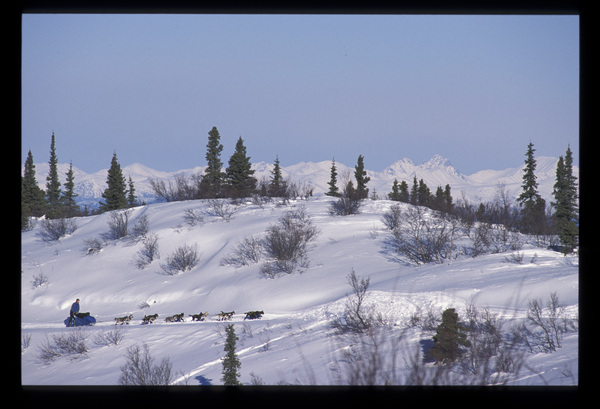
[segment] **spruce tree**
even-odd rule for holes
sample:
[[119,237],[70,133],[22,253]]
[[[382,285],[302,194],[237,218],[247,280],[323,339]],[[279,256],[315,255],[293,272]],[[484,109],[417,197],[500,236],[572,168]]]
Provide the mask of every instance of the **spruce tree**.
[[61,209],[61,184],[59,180],[58,171],[57,167],[58,163],[55,146],[55,136],[53,131],[51,138],[51,144],[49,166],[49,172],[46,179],[47,180],[46,187],[46,199],[48,206],[48,212],[47,216],[51,218],[60,217]]
[[223,165],[220,158],[223,146],[220,142],[220,135],[216,127],[213,127],[209,134],[208,142],[206,146],[207,150],[206,154],[207,166],[202,182],[203,194],[206,197],[220,197],[222,181],[224,179],[224,175],[221,170]]
[[123,176],[122,171],[115,152],[111,161],[111,165],[107,175],[107,187],[102,194],[104,201],[100,203],[100,210],[103,212],[126,208],[128,205],[126,194],[126,182]]
[[399,185],[397,179],[395,179],[392,186],[392,192],[388,194],[388,198],[391,200],[396,201],[400,201],[400,190]]
[[35,171],[35,167],[31,150],[29,150],[24,166],[24,174],[22,178],[21,204],[22,210],[22,228],[28,227],[28,217],[40,217],[45,213],[46,205],[44,191],[38,186]]
[[138,204],[136,200],[135,193],[135,186],[133,181],[130,175],[129,174],[128,181],[128,186],[127,197],[128,207],[133,207],[137,205]]
[[431,356],[435,359],[436,363],[450,363],[457,359],[461,354],[460,346],[467,347],[471,345],[470,341],[466,337],[465,328],[459,322],[459,318],[454,308],[447,308],[442,315],[442,322],[438,325],[436,333],[433,338],[434,344],[430,352]]
[[337,182],[337,169],[335,165],[335,159],[332,160],[332,161],[330,177],[330,181],[328,183],[329,187],[329,191],[326,194],[326,195],[335,197],[339,197],[340,195],[338,187],[336,186]]
[[409,197],[408,184],[404,180],[400,183],[399,188],[399,201],[406,203],[410,202],[409,201]]
[[223,367],[221,380],[225,386],[236,386],[241,384],[238,379],[240,375],[239,370],[241,367],[241,363],[236,354],[236,341],[240,339],[236,336],[233,324],[229,324],[226,328],[226,340],[224,350],[226,354],[224,358],[222,358],[222,363]]
[[449,184],[448,183],[445,187],[444,192],[444,207],[446,212],[452,212],[453,208],[453,200],[451,194],[451,188]]
[[418,184],[416,175],[415,175],[413,180],[413,184],[410,193],[410,202],[413,206],[418,204],[418,195],[419,197],[418,188]]
[[578,244],[578,200],[576,179],[572,173],[572,154],[569,146],[568,148],[565,157],[560,156],[557,164],[556,173],[556,181],[554,185],[553,194],[555,201],[550,204],[554,207],[554,218],[558,236],[565,255],[571,252]]
[[273,169],[271,172],[272,175],[268,189],[269,196],[274,197],[281,197],[285,196],[287,188],[285,181],[283,180],[282,173],[278,156],[276,156]]
[[420,179],[419,182],[417,193],[418,197],[417,201],[419,206],[429,206],[431,202],[431,192],[430,190],[423,180],[424,179]]
[[72,162],[70,162],[69,170],[66,175],[67,177],[65,185],[64,185],[66,190],[64,191],[61,199],[66,213],[67,217],[73,217],[79,213],[79,208],[76,203],[75,199],[78,195],[74,193],[74,173],[73,169]]
[[535,149],[533,143],[530,142],[527,150],[523,177],[522,192],[517,199],[518,203],[522,206],[522,215],[523,231],[527,233],[537,234],[542,233],[545,228],[545,200],[539,194],[537,190],[538,186],[536,179],[535,170],[537,165],[534,156]]
[[246,152],[246,148],[241,137],[237,140],[234,154],[230,157],[229,166],[226,170],[227,183],[230,190],[230,196],[237,198],[250,196],[256,189],[257,180],[252,176],[255,171],[251,169],[250,157],[247,156]]
[[368,193],[369,189],[365,185],[370,181],[370,177],[367,176],[367,173],[364,168],[364,157],[361,155],[359,155],[355,169],[355,173],[354,173],[357,184],[356,191],[359,199],[364,199],[368,197]]

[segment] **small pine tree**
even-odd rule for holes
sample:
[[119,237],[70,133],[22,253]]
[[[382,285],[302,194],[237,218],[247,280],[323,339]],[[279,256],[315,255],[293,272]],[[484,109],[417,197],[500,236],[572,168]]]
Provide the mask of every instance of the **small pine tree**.
[[396,201],[400,201],[400,190],[398,181],[395,179],[392,186],[392,192],[388,194],[388,198],[391,200]]
[[216,127],[213,127],[209,134],[208,142],[206,146],[207,150],[206,154],[207,166],[204,177],[202,179],[202,186],[203,196],[208,197],[219,197],[221,193],[221,187],[224,176],[221,170],[223,165],[220,158],[223,146],[220,142],[220,135]]
[[58,175],[58,161],[55,146],[55,136],[53,131],[51,138],[51,145],[49,165],[49,172],[47,177],[46,190],[46,199],[48,206],[48,212],[47,216],[51,218],[58,217],[62,207],[61,198],[61,184]]
[[111,161],[111,165],[107,175],[107,186],[108,186],[102,194],[104,201],[100,203],[100,211],[103,212],[126,208],[128,205],[126,194],[126,181],[122,174],[122,171],[115,152]]
[[408,184],[404,180],[400,183],[399,188],[399,201],[406,203],[410,202],[409,201],[409,197]]
[[257,180],[252,176],[255,171],[251,169],[250,157],[247,156],[246,152],[246,148],[241,137],[239,137],[234,152],[229,161],[229,166],[226,170],[227,183],[230,190],[230,196],[237,198],[250,196],[256,189]]
[[283,180],[282,173],[278,156],[276,156],[273,169],[271,172],[272,176],[268,188],[268,195],[272,197],[281,197],[285,196],[287,188],[285,181]]
[[418,184],[416,175],[415,175],[413,180],[413,184],[410,193],[410,202],[413,206],[418,204],[418,199],[419,193]]
[[370,181],[370,177],[367,176],[367,172],[364,169],[364,157],[361,155],[359,155],[355,169],[355,173],[354,173],[357,184],[356,191],[359,199],[364,199],[368,197],[369,190],[365,185]]
[[65,185],[64,185],[66,190],[64,191],[61,199],[66,213],[67,217],[73,217],[79,213],[79,206],[77,206],[75,199],[78,195],[74,193],[74,174],[73,167],[71,161],[69,170],[66,175],[67,177]]
[[22,180],[22,215],[24,220],[31,216],[38,217],[43,215],[46,209],[45,194],[43,190],[38,186],[35,171],[35,166],[31,150],[29,150],[27,158],[24,165],[24,174]]
[[138,204],[136,200],[135,191],[135,186],[133,181],[130,175],[129,174],[128,180],[128,184],[129,188],[127,192],[127,197],[128,207],[133,207],[137,205]]
[[558,236],[565,255],[572,252],[574,248],[578,245],[578,200],[576,179],[572,173],[572,154],[568,146],[565,158],[560,156],[557,164],[556,173],[556,181],[554,185],[553,194],[555,201],[551,203],[554,209],[554,218]]
[[545,200],[539,194],[537,190],[538,186],[536,179],[535,171],[537,164],[534,155],[535,150],[533,143],[529,142],[526,154],[525,167],[523,176],[522,193],[518,196],[517,201],[523,207],[522,214],[523,231],[527,233],[539,234],[545,230]]
[[335,165],[335,159],[333,159],[331,169],[330,180],[328,183],[329,187],[329,191],[325,195],[336,197],[340,197],[340,194],[336,185],[337,183],[337,169]]
[[226,354],[224,358],[222,358],[222,363],[223,367],[221,380],[225,386],[236,386],[241,384],[238,379],[240,375],[239,370],[241,367],[241,363],[236,354],[236,342],[240,339],[236,336],[233,324],[229,324],[226,328],[226,340],[224,350]]
[[431,192],[430,190],[423,180],[424,179],[420,179],[419,182],[417,193],[418,197],[417,201],[418,205],[423,206],[429,206],[431,202]]
[[434,344],[430,352],[436,363],[450,363],[457,359],[461,354],[460,346],[469,347],[471,344],[465,333],[466,329],[459,322],[459,318],[454,308],[448,308],[442,314],[442,322],[438,325],[436,333],[433,338]]

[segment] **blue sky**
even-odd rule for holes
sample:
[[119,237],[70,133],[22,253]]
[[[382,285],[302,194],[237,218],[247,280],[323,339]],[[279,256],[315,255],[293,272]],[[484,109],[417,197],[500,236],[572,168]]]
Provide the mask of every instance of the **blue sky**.
[[223,163],[227,163],[239,136],[243,138],[252,161],[272,162],[278,154],[283,167],[304,161],[332,160],[353,166],[361,153],[367,169],[379,171],[404,156],[419,164],[437,153],[449,159],[459,172],[470,174],[483,169],[502,169],[522,165],[528,142],[533,141],[538,156],[562,156],[569,143],[579,164],[579,16],[309,15],[144,15],[24,14],[22,24],[22,163],[31,149],[35,162],[48,162],[51,132],[55,133],[59,163],[68,162],[88,173],[109,167],[115,149],[122,166],[138,162],[159,170],[172,171],[206,164],[205,156],[208,133],[215,125],[221,134]]

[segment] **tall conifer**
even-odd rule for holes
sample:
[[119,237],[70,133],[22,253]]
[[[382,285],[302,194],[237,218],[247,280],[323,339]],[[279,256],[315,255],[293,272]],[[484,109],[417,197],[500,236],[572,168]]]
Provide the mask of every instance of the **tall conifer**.
[[46,179],[47,180],[46,187],[46,199],[48,206],[48,217],[58,217],[61,209],[61,184],[59,180],[58,171],[57,167],[58,163],[55,146],[55,136],[53,131],[51,138],[51,144],[49,166],[49,172]]
[[222,363],[223,367],[221,380],[225,386],[236,386],[241,385],[238,379],[240,375],[239,370],[241,367],[241,362],[238,358],[236,352],[236,342],[240,339],[236,336],[233,324],[229,324],[226,328],[226,340],[224,350],[226,354],[224,358],[222,358]]
[[335,159],[332,159],[331,171],[330,176],[330,180],[327,184],[329,185],[329,190],[326,194],[326,195],[335,197],[339,197],[340,195],[339,190],[336,184],[337,184],[337,169],[335,163]]
[[364,199],[368,197],[369,190],[365,185],[370,181],[370,177],[367,176],[367,172],[364,168],[364,157],[361,155],[359,155],[355,169],[355,173],[354,173],[357,184],[356,191],[359,199]]
[[522,207],[522,216],[523,230],[527,233],[538,234],[543,232],[545,228],[545,200],[538,194],[538,184],[536,180],[535,170],[537,165],[534,155],[535,150],[533,143],[529,142],[526,154],[525,167],[523,176],[522,193],[518,196],[517,201]]
[[221,194],[221,187],[224,176],[223,172],[221,171],[223,164],[220,158],[223,146],[220,142],[220,135],[216,127],[213,127],[209,134],[206,154],[207,166],[203,180],[202,178],[203,195],[209,197],[219,197]]
[[560,156],[556,169],[556,181],[554,185],[553,194],[555,201],[550,204],[554,207],[554,218],[558,236],[562,246],[565,255],[571,252],[578,244],[578,200],[576,179],[573,175],[572,170],[572,153],[568,147],[565,157]]
[[243,140],[240,135],[236,145],[234,154],[230,157],[228,169],[227,167],[226,172],[228,186],[231,190],[230,195],[234,197],[248,197],[255,191],[257,182],[253,175],[255,171],[251,169],[250,157],[247,156]]
[[128,203],[126,195],[126,181],[122,173],[122,171],[115,152],[111,161],[111,165],[107,175],[107,186],[108,186],[102,194],[104,201],[100,203],[100,209],[102,212],[116,210],[128,207]]

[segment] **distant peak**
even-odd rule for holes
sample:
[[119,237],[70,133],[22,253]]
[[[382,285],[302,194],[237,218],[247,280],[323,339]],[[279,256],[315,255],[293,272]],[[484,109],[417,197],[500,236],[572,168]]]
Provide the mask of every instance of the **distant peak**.
[[430,169],[442,166],[452,166],[449,159],[445,158],[438,154],[433,155],[428,161],[423,163],[423,167]]

